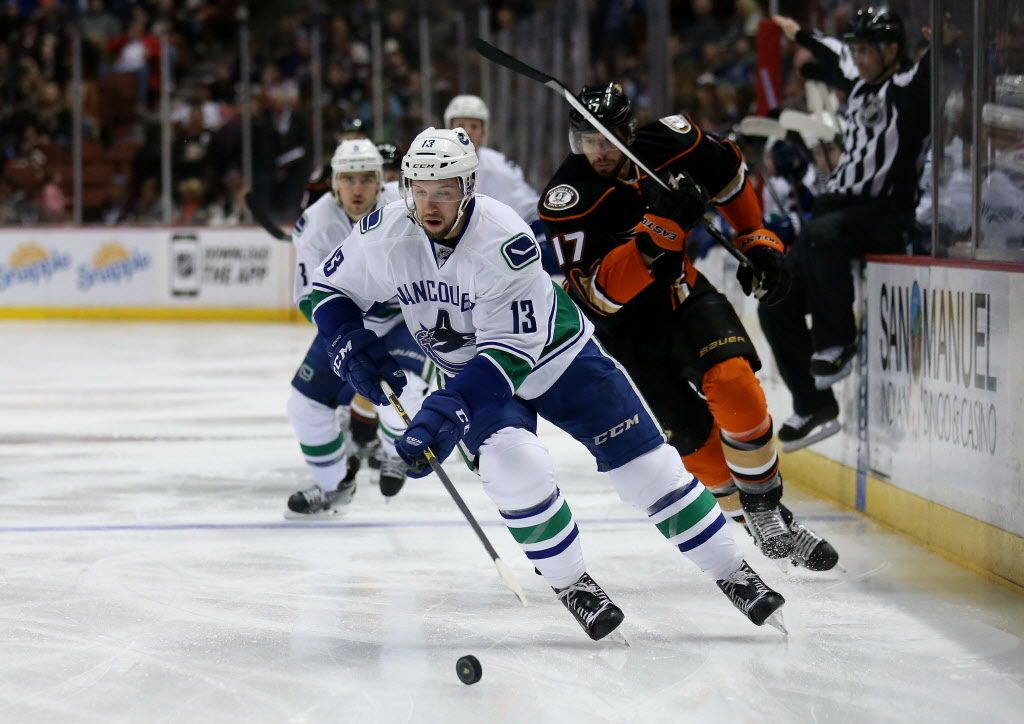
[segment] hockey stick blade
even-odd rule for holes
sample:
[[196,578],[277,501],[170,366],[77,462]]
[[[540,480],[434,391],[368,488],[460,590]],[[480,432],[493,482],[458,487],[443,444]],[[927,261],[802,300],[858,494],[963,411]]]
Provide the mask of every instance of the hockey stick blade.
[[[670,193],[673,191],[669,184],[639,159],[622,141],[597,119],[565,85],[556,79],[538,70],[479,38],[474,39],[474,48],[484,57],[511,70],[545,85],[560,94],[569,104],[576,111],[641,171]],[[711,237],[726,249],[740,264],[753,270],[755,281],[755,288],[763,288],[763,275],[735,245],[730,242],[719,230],[705,221],[704,226]]]
[[785,131],[778,121],[770,118],[758,116],[746,116],[739,123],[736,128],[737,132],[744,136],[764,138],[774,137],[781,138],[785,136]]
[[536,81],[546,85],[553,82],[558,86],[562,86],[557,80],[528,65],[479,37],[473,40],[474,47],[479,54],[495,63]]
[[[433,450],[428,447],[425,451],[425,456],[432,470],[440,480],[494,563],[502,583],[514,593],[524,607],[528,604],[524,591],[511,570],[501,559],[471,512],[443,469]],[[386,380],[380,379],[379,384],[390,404],[407,426],[412,422],[393,389]]]
[[828,124],[813,115],[791,110],[785,110],[780,114],[779,123],[785,130],[793,130],[812,137],[819,141],[832,142],[837,134],[837,130]]
[[253,192],[250,190],[244,195],[244,201],[254,220],[268,233],[277,240],[290,243],[292,239],[291,235],[280,228],[274,222],[263,210],[256,205]]

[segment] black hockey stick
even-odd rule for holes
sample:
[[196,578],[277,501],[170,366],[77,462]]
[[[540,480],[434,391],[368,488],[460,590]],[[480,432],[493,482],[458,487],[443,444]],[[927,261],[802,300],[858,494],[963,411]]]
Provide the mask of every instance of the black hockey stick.
[[[475,50],[484,57],[506,68],[545,85],[560,95],[598,131],[642,171],[667,191],[674,192],[671,186],[632,153],[625,144],[600,122],[566,86],[556,79],[532,67],[480,38],[475,38],[474,43]],[[704,217],[703,226],[712,238],[723,247],[742,265],[752,270],[754,297],[759,298],[768,291],[763,287],[763,275],[740,250],[735,247],[714,225],[713,217]]]
[[266,214],[262,208],[255,204],[253,192],[251,190],[245,193],[244,200],[246,205],[254,219],[257,223],[273,237],[277,240],[290,243],[292,239],[291,235],[283,230]]
[[[433,451],[428,447],[425,452],[425,456],[433,471],[437,475],[491,558],[504,585],[515,594],[524,607],[528,604],[525,595],[521,586],[511,570],[501,559],[471,512],[445,472]],[[387,381],[380,379],[380,385],[389,402],[407,426],[411,423],[410,417],[405,410],[394,391]]]

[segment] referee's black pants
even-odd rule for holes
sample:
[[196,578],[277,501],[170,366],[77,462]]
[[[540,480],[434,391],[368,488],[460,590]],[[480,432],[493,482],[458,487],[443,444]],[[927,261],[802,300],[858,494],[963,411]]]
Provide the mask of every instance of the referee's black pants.
[[[782,377],[793,397],[795,414],[807,415],[835,401],[831,390],[818,391],[809,372],[810,357],[813,353],[834,346],[845,346],[856,342],[857,331],[854,313],[854,283],[851,271],[851,261],[873,253],[906,253],[905,233],[913,222],[912,213],[900,209],[887,200],[866,199],[844,195],[826,194],[817,198],[812,219],[806,222],[785,259],[794,280],[789,294],[776,305],[759,305],[759,319]],[[812,327],[808,329],[805,317],[811,315]]]

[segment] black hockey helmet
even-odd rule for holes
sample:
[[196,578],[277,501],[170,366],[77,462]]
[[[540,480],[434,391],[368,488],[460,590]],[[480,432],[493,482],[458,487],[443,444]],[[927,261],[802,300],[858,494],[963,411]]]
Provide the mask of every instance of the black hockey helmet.
[[[584,86],[578,96],[583,105],[609,130],[624,129],[625,133],[624,142],[628,147],[635,139],[637,123],[631,102],[620,84],[610,83],[603,86]],[[581,153],[580,137],[583,132],[594,132],[595,128],[574,108],[570,113],[570,146],[573,153]]]
[[905,46],[905,34],[903,22],[900,16],[884,6],[870,6],[858,10],[854,17],[850,20],[842,39],[847,43],[857,41],[875,43],[896,43],[902,53]]
[[338,133],[338,137],[343,140],[347,138],[368,138],[369,134],[366,126],[360,118],[347,118],[342,120],[339,126]]
[[385,170],[401,170],[401,165],[405,152],[394,144],[388,143],[381,143],[376,146],[383,160],[383,166]]

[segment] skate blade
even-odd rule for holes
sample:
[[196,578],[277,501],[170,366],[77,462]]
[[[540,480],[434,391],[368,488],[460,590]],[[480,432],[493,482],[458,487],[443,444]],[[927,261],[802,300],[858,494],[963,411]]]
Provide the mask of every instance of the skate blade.
[[817,390],[822,391],[830,388],[838,382],[852,374],[853,370],[853,364],[851,362],[838,372],[830,375],[814,376],[814,383]]
[[325,511],[321,511],[316,513],[298,513],[286,509],[283,514],[284,519],[292,521],[305,521],[328,520],[338,516],[342,514],[338,508],[332,508]]
[[781,632],[783,635],[788,636],[789,632],[785,625],[781,607],[765,619],[764,623],[769,625]]
[[780,447],[783,452],[792,452],[803,448],[825,439],[837,433],[842,429],[842,425],[837,419],[833,419],[814,428],[805,436],[799,440],[787,441],[780,441]]
[[617,628],[602,639],[604,641],[617,643],[627,648],[631,648],[629,641],[624,635],[619,628]]

